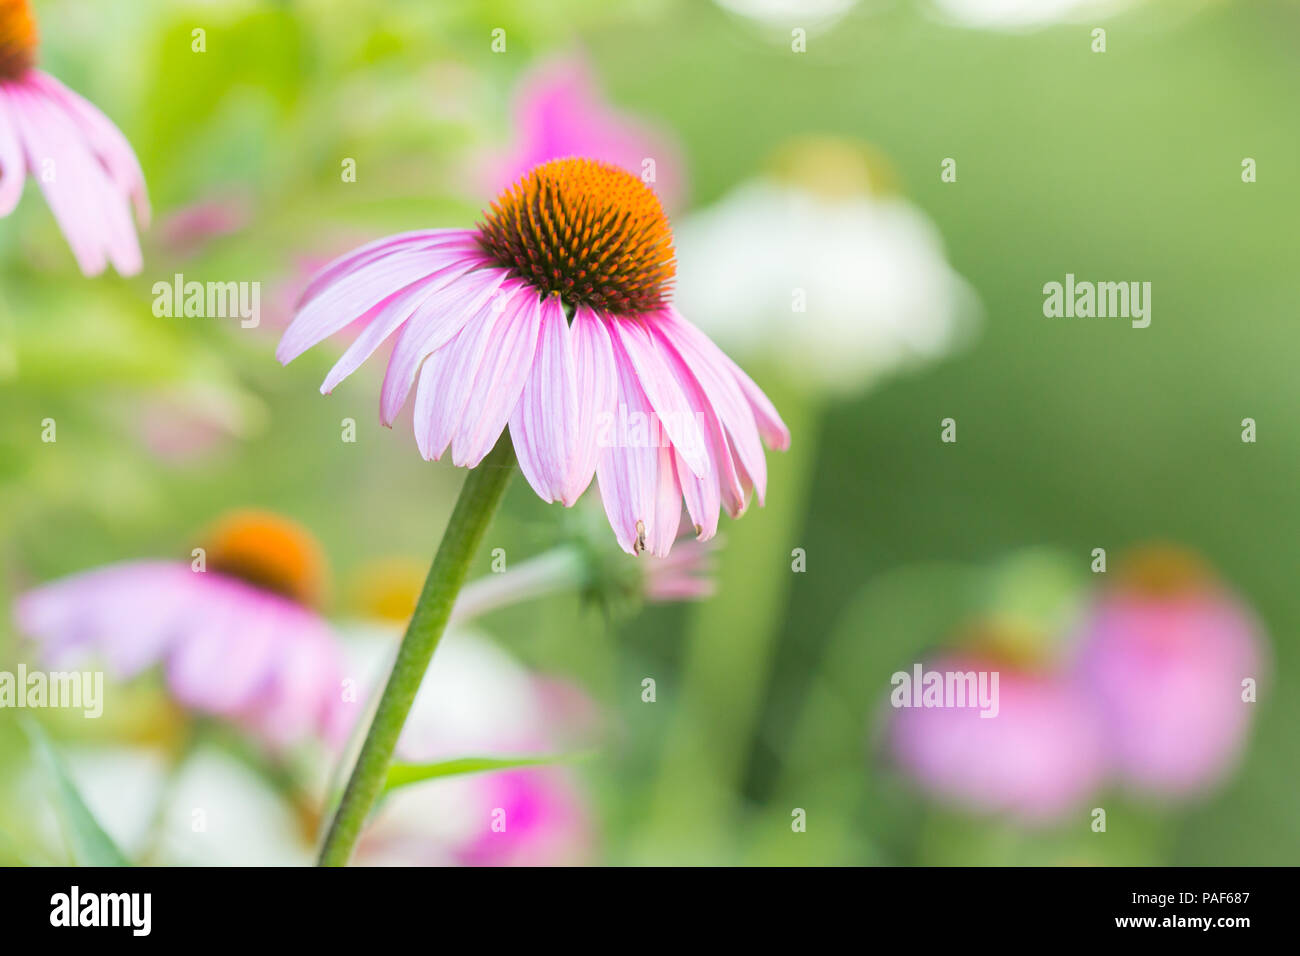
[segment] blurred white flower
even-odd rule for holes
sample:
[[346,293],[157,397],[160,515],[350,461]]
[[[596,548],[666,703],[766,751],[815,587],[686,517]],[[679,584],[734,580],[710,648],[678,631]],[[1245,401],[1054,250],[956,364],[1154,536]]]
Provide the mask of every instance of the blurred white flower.
[[900,197],[872,195],[863,176],[844,176],[842,168],[827,176],[852,150],[820,142],[807,147],[819,155],[797,159],[800,178],[764,178],[741,186],[717,204],[690,217],[677,230],[678,270],[676,297],[681,309],[741,362],[765,362],[788,373],[799,385],[841,394],[856,392],[895,368],[937,358],[950,351],[973,324],[975,295],[946,260],[938,231],[925,214]]
[[832,25],[858,4],[859,0],[716,0],[718,5],[736,14],[758,21],[766,26],[778,27],[795,26],[822,28]]
[[[363,835],[353,862],[358,865],[549,865],[582,863],[589,858],[593,841],[586,806],[572,773],[562,766],[538,766],[449,777],[411,785],[392,793]],[[464,757],[501,757],[554,754],[574,746],[563,738],[569,715],[553,704],[557,698],[551,683],[539,679],[486,639],[463,631],[449,631],[444,637],[414,703],[397,747],[399,762],[426,763]],[[374,687],[386,675],[396,644],[396,634],[360,636],[348,642],[359,674],[369,675],[364,684]]]
[[1045,26],[1052,23],[1111,14],[1131,4],[1132,0],[930,0],[942,17],[971,27],[1010,30]]
[[[204,745],[188,755],[174,772],[168,770],[168,758],[159,750],[142,746],[101,746],[70,747],[64,755],[76,787],[101,826],[130,859],[158,865],[253,866],[304,866],[312,861],[312,847],[303,830],[306,821],[263,777],[225,751]],[[48,846],[60,846],[60,826],[53,807],[46,805],[36,822]],[[49,784],[36,772],[29,784],[34,795]]]

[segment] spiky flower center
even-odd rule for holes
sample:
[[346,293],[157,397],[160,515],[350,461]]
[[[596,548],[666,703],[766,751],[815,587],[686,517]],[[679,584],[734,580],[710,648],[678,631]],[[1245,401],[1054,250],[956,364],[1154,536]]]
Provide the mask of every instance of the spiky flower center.
[[320,600],[324,578],[324,562],[317,544],[307,531],[295,523],[276,515],[265,512],[249,510],[236,512],[225,517],[209,532],[206,549],[206,569],[238,578],[262,589],[282,595],[306,606],[316,606]]
[[0,0],[0,82],[19,79],[35,64],[37,43],[36,23],[27,0]]
[[675,271],[671,229],[660,202],[651,189],[630,173],[605,162],[572,157],[539,164],[495,200],[479,227],[479,243],[491,258],[535,285],[542,294],[558,293],[567,305],[584,304],[603,311],[624,315],[655,310],[664,306]]

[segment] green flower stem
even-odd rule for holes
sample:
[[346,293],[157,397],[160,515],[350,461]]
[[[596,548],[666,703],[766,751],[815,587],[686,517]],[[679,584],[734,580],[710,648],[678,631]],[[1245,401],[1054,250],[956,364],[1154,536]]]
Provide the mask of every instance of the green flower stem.
[[504,434],[490,454],[467,476],[420,595],[358,758],[327,832],[317,863],[322,866],[346,866],[368,815],[383,788],[395,748],[417,692],[446,627],[470,565],[514,471],[515,457],[509,437]]

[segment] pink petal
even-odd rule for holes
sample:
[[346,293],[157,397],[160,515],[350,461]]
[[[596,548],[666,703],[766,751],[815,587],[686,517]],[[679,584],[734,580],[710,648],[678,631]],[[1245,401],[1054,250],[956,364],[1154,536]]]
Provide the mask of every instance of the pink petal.
[[[712,475],[701,478],[694,475],[680,455],[676,454],[674,462],[677,477],[697,538],[704,541],[712,538],[717,532],[721,502],[721,491],[717,478]],[[730,498],[728,506],[730,511],[736,498]],[[726,454],[725,459],[730,465],[730,455]]]
[[654,324],[662,339],[675,350],[703,388],[706,398],[716,411],[726,430],[731,443],[738,474],[748,475],[761,504],[765,495],[766,463],[753,410],[731,368],[730,361],[706,335],[670,307],[654,316]]
[[0,83],[0,218],[9,215],[17,205],[22,194],[26,175],[26,167],[16,125],[10,118],[5,85]]
[[242,582],[224,578],[212,581],[204,600],[191,607],[195,624],[185,640],[177,642],[167,662],[168,681],[179,701],[190,706],[221,715],[233,715],[251,701],[267,680],[274,656],[280,621],[261,594]]
[[612,422],[617,410],[617,376],[610,337],[604,321],[590,308],[580,304],[576,309],[570,331],[575,360],[578,403],[577,441],[565,492],[561,497],[566,504],[574,503],[591,483],[601,451],[599,440],[601,428]]
[[301,309],[285,332],[277,349],[276,357],[284,365],[366,313],[394,294],[446,267],[462,263],[471,268],[464,255],[451,251],[417,248],[392,253],[360,267],[324,290]]
[[34,70],[29,73],[31,83],[41,89],[73,117],[86,140],[121,191],[130,195],[134,202],[137,216],[143,225],[149,224],[150,212],[144,177],[136,155],[122,133],[99,109],[49,74]]
[[[579,409],[576,365],[570,329],[563,305],[558,295],[548,295],[541,303],[537,353],[510,421],[511,435],[522,474],[542,500],[549,502],[565,498],[579,440]],[[573,504],[571,499],[563,501],[566,506]]]
[[444,249],[450,246],[460,249],[470,250],[474,233],[470,230],[458,229],[434,229],[410,231],[381,238],[354,249],[332,260],[316,272],[298,298],[296,308],[300,309],[331,285],[352,273],[392,252],[416,249]]
[[405,323],[433,296],[464,274],[472,265],[463,260],[432,273],[426,280],[418,281],[385,301],[377,310],[361,333],[330,371],[321,387],[321,393],[327,394],[361,365],[397,328]]
[[[639,435],[623,431],[621,413],[625,409],[629,419],[638,415],[649,419],[654,412],[640,385],[634,368],[620,342],[612,341],[618,384],[618,402],[620,406],[620,421],[611,444],[603,448],[597,467],[598,484],[606,513],[619,544],[628,553],[637,554],[649,548],[660,554],[664,539],[657,522],[667,493],[664,486],[670,481],[675,484],[668,448],[641,440]],[[661,476],[661,458],[669,473]],[[676,517],[680,521],[680,497]],[[672,528],[674,536],[678,527],[675,523]]]
[[[50,155],[56,158],[55,177],[66,185],[70,194],[76,196],[74,209],[90,241],[96,241],[120,275],[137,274],[142,267],[142,258],[134,224],[127,204],[126,191],[111,180],[109,172],[94,154],[75,116],[69,114],[56,102],[33,86],[25,91],[29,104],[29,116],[47,142],[52,142]],[[102,254],[95,262],[102,263]],[[90,240],[92,233],[98,239]]]
[[708,475],[711,467],[705,444],[702,422],[703,409],[691,405],[645,325],[638,320],[613,317],[607,323],[612,336],[620,342],[630,360],[658,421],[658,428],[667,436],[696,476]]
[[788,450],[791,436],[788,429],[772,403],[752,379],[731,359],[722,352],[723,356],[751,407],[761,435],[772,449],[780,451]]
[[519,400],[537,351],[538,331],[543,304],[532,286],[523,283],[514,297],[506,303],[499,319],[494,325],[488,347],[475,376],[460,424],[452,440],[453,464],[474,469],[497,442]]
[[720,505],[725,504],[730,515],[736,518],[746,507],[746,492],[735,463],[723,423],[694,374],[656,325],[651,325],[651,332],[657,339],[668,366],[692,407],[702,409],[700,417],[706,450],[712,462],[711,472],[702,477],[696,477],[685,463],[679,460],[677,470],[689,512],[700,539],[708,539],[716,532]]
[[390,426],[405,402],[421,362],[451,341],[466,324],[491,308],[502,284],[508,276],[507,270],[499,269],[476,269],[440,289],[417,309],[399,336],[390,357],[381,392],[381,422]]
[[[107,265],[106,248],[109,244],[104,221],[94,202],[86,194],[86,179],[78,161],[77,147],[68,142],[60,127],[48,123],[45,105],[39,98],[21,87],[11,86],[9,90],[10,116],[15,122],[26,153],[27,165],[37,182],[83,273],[88,276],[100,274]],[[46,178],[47,163],[53,163],[53,177]]]
[[54,663],[67,659],[73,651],[101,655],[112,672],[126,678],[159,660],[177,634],[176,622],[192,601],[198,575],[184,564],[137,560],[78,574],[42,586],[19,596],[15,606],[15,619],[19,631],[39,641],[42,659]]
[[322,728],[328,737],[335,723],[330,712],[332,703],[342,703],[342,682],[338,656],[332,645],[333,637],[314,616],[302,613],[287,613],[298,609],[286,609],[275,623],[279,632],[274,658],[269,667],[271,678],[258,696],[258,702],[246,712],[248,720],[266,737],[276,744],[283,746]]
[[516,280],[510,280],[483,302],[477,311],[451,341],[428,357],[421,371],[415,402],[414,420],[417,442],[425,459],[439,460],[461,426],[478,369],[501,321],[513,312],[515,296],[523,289],[535,296],[531,288]]
[[682,490],[677,475],[676,463],[679,457],[675,450],[665,445],[660,445],[657,450],[657,477],[655,489],[655,510],[648,525],[647,548],[651,554],[661,558],[668,556],[679,532],[682,513]]

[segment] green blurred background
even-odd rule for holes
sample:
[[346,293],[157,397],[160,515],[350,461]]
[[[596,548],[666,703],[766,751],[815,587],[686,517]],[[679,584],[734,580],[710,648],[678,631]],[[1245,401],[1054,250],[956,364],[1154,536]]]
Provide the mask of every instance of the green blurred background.
[[[1152,3],[1106,20],[1108,52],[1091,53],[1088,21],[1020,35],[944,26],[913,3],[860,6],[793,55],[788,40],[706,2],[484,2],[82,3],[38,2],[44,66],[103,107],[138,149],[158,218],[199,199],[241,196],[251,223],[184,260],[148,231],[142,276],[82,280],[34,189],[0,229],[0,659],[19,656],[6,605],[23,586],[99,564],[142,555],[188,555],[196,533],[225,508],[257,504],[293,516],[320,537],[334,570],[334,610],[346,614],[350,580],[376,558],[431,555],[462,475],[421,461],[406,428],[381,429],[376,409],[381,366],[368,366],[325,399],[316,391],[336,352],[325,346],[282,370],[274,360],[275,329],[152,316],[150,285],[173,274],[262,280],[264,314],[300,262],[394,230],[472,223],[482,203],[462,181],[466,156],[507,142],[511,88],[539,57],[582,51],[614,104],[674,131],[685,149],[690,208],[706,205],[758,172],[780,144],[803,133],[863,139],[888,156],[903,192],[938,224],[951,262],[976,290],[985,314],[978,338],[948,361],[891,379],[855,400],[816,401],[761,367],[749,370],[792,415],[793,451],[772,457],[768,507],[724,526],[719,595],[702,606],[651,607],[615,622],[565,597],[489,617],[488,631],[532,667],[578,680],[623,730],[580,772],[593,791],[604,862],[1284,864],[1299,860],[1297,646],[1300,607],[1292,580],[1298,547],[1295,291],[1300,8],[1290,2]],[[1045,548],[1085,578],[1093,547],[1115,552],[1149,539],[1171,539],[1202,553],[1258,612],[1271,636],[1274,665],[1242,769],[1213,798],[1171,809],[1110,797],[1111,831],[1100,840],[1081,823],[1033,833],[931,807],[895,778],[872,750],[872,721],[889,679],[987,600],[987,574],[1024,549]],[[138,438],[142,404],[198,392],[215,395],[239,417],[241,433],[198,461],[162,462]],[[1152,324],[1043,318],[1041,286],[1066,274],[1152,282]],[[475,571],[487,574],[490,546],[523,556],[546,548],[566,518],[516,482]],[[0,713],[0,760],[14,772],[26,760],[23,739]],[[21,832],[26,809],[11,791],[0,802],[0,830]],[[357,158],[358,182],[340,183],[340,158]],[[808,833],[790,833],[791,808],[808,810]],[[939,442],[939,421],[957,419],[959,442]],[[190,30],[207,29],[207,54],[190,54]],[[357,443],[338,441],[341,418],[357,419]],[[958,182],[940,182],[942,158],[958,159]],[[1242,158],[1258,160],[1258,183],[1241,182]],[[506,28],[508,52],[492,54],[489,32]],[[42,419],[58,421],[57,444],[40,442]],[[656,678],[658,703],[641,703],[643,677]],[[807,572],[790,573],[791,549],[806,549]],[[1258,421],[1258,443],[1240,441],[1244,417]]]

